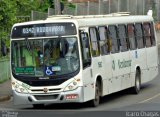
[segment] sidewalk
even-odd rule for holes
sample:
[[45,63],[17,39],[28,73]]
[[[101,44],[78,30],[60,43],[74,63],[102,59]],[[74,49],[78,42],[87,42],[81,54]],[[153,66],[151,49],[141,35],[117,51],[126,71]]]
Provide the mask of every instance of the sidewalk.
[[11,80],[9,80],[1,84],[0,85],[0,102],[9,100],[10,99],[12,94],[11,85]]

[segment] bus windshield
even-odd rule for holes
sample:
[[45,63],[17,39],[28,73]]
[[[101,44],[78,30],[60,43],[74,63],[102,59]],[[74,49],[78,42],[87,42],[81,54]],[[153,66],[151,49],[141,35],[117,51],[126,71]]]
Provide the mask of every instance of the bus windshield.
[[12,52],[11,57],[12,69],[12,73],[16,75],[25,76],[32,76],[30,77],[39,76],[53,76],[69,74],[74,72],[78,70],[80,65],[79,59],[77,38],[75,37],[61,37],[59,38],[37,39],[12,40]]

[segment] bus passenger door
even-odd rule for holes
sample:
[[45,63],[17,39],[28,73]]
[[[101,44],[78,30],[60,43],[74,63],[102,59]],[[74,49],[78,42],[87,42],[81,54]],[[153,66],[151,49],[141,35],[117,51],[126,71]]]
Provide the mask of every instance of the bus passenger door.
[[85,31],[80,31],[81,47],[82,63],[83,70],[82,71],[83,86],[84,88],[83,87],[84,91],[84,101],[87,101],[93,98],[94,94],[93,86],[90,84],[94,81],[92,81],[93,79],[93,75],[91,67],[91,56],[89,42],[88,33],[84,32]]

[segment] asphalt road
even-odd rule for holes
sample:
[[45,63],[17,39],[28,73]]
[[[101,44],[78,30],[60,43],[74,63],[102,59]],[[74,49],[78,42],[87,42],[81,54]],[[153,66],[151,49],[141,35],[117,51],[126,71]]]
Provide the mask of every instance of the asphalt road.
[[[13,99],[10,100],[5,102],[1,102],[0,105],[0,116],[5,117],[11,117],[5,115],[14,115],[14,117],[37,117],[35,116],[42,117],[51,117],[49,116],[58,117],[65,116],[70,117],[74,116],[79,117],[91,117],[104,116],[108,115],[113,117],[120,116],[133,116],[131,115],[136,113],[127,113],[131,111],[135,112],[136,111],[140,112],[142,111],[144,113],[138,113],[145,115],[148,111],[155,112],[151,114],[153,114],[157,117],[159,117],[160,115],[160,73],[155,79],[147,83],[142,85],[142,89],[138,95],[131,94],[128,89],[126,90],[106,96],[103,98],[101,103],[98,107],[94,108],[88,107],[87,104],[58,104],[46,105],[45,108],[41,109],[33,109],[31,105],[14,106],[13,103]],[[160,50],[159,52],[159,59],[160,57]],[[160,65],[159,67],[159,73],[160,71]]]

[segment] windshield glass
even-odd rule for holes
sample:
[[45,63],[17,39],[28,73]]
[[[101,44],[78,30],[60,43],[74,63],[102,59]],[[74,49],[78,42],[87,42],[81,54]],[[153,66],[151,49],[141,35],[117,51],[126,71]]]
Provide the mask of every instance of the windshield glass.
[[52,76],[69,74],[74,72],[78,70],[79,68],[79,60],[78,47],[77,38],[73,37],[66,37],[64,38],[53,38],[37,40],[26,39],[24,40],[18,40],[12,41],[12,52],[11,57],[12,55],[12,62],[11,60],[12,66],[12,71],[15,75],[28,76]]

